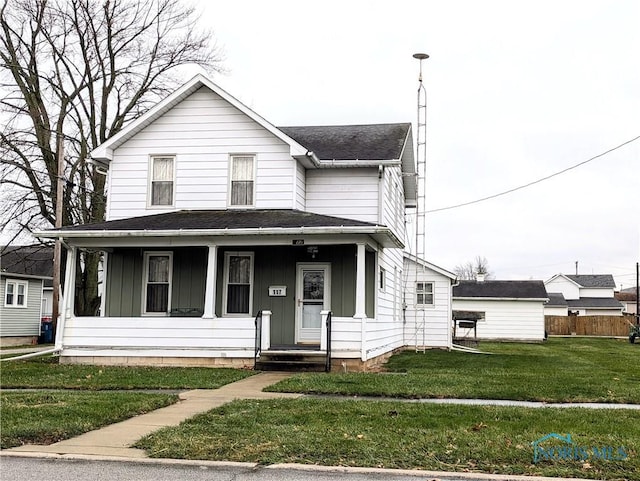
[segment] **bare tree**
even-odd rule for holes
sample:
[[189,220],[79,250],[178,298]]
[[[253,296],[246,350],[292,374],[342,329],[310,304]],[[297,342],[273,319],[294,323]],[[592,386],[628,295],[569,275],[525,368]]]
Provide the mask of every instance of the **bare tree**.
[[483,274],[487,280],[493,277],[493,275],[489,269],[489,265],[486,257],[480,256],[476,256],[475,261],[469,261],[463,264],[459,264],[454,268],[454,272],[459,280],[475,280],[478,274]]
[[[64,184],[62,203],[61,225],[81,224],[103,221],[105,214],[105,178],[89,160],[89,151],[120,131],[125,124],[137,118],[178,84],[175,74],[178,67],[193,63],[211,71],[219,71],[221,58],[209,32],[197,29],[195,9],[175,0],[7,0],[0,8],[0,103],[3,128],[0,132],[0,193],[5,209],[0,213],[3,231],[10,229],[17,237],[21,232],[56,225],[57,179],[61,177]],[[99,253],[83,252],[77,268],[79,284],[76,303],[79,314],[93,314],[99,305],[98,280]],[[58,172],[58,154],[64,154],[64,171]]]

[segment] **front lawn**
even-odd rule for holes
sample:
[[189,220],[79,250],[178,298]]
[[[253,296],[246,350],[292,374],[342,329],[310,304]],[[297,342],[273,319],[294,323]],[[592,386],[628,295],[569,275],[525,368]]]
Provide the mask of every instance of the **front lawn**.
[[[496,473],[610,479],[640,480],[640,412],[628,410],[606,410],[497,407],[423,404],[406,402],[300,399],[262,401],[250,400],[236,401],[188,420],[176,427],[166,428],[143,439],[137,445],[153,457],[257,462],[265,464],[290,463]],[[535,464],[533,442],[551,433],[570,434],[575,445],[588,448],[586,459],[570,460],[547,459]],[[542,446],[550,452],[553,446],[562,447],[552,439]],[[599,459],[592,450],[610,453],[609,459]]]
[[10,388],[38,388],[61,389],[106,390],[161,389],[216,389],[226,384],[240,380],[256,373],[252,371],[222,368],[143,367],[100,366],[84,365],[71,365],[59,364],[57,357],[48,356],[20,361],[5,361],[1,363],[0,386],[5,389]]
[[0,446],[4,449],[25,444],[49,444],[76,436],[83,433],[177,402],[178,395],[110,392],[31,391],[33,392],[4,392],[0,394],[2,413],[0,420]]
[[269,391],[358,396],[383,396],[413,398],[468,398],[525,400],[555,402],[583,402],[640,403],[640,347],[623,340],[574,338],[553,338],[542,344],[504,343],[481,342],[480,349],[492,355],[432,350],[422,353],[407,351],[391,357],[386,366],[388,373],[302,374],[292,377],[270,387]]

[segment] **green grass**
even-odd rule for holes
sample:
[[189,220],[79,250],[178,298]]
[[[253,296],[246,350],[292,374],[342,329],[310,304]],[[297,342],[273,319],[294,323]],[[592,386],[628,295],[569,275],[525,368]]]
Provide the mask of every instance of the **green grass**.
[[49,356],[21,361],[4,361],[0,366],[0,386],[5,389],[10,388],[33,388],[99,390],[168,389],[215,389],[255,374],[253,371],[220,368],[143,367],[69,365],[59,364],[57,357]]
[[177,395],[110,392],[98,392],[40,391],[38,392],[4,392],[0,394],[2,413],[0,420],[0,445],[4,449],[25,444],[49,444],[81,434],[173,403],[178,400]]
[[[611,479],[640,479],[640,412],[627,410],[545,409],[443,405],[381,401],[289,399],[261,401],[251,400],[236,401],[186,421],[177,427],[166,428],[143,439],[136,445],[155,457],[256,462],[262,464],[291,463],[497,473]],[[628,456],[627,460],[546,461],[534,465],[532,442],[552,432],[569,434],[579,446],[622,446]]]
[[493,355],[481,355],[433,350],[422,353],[407,351],[391,357],[386,366],[387,371],[401,374],[375,373],[319,374],[309,373],[294,376],[270,387],[271,391],[360,396],[383,396],[413,398],[468,398],[526,400],[556,402],[640,403],[640,347],[622,340],[608,339],[556,339],[540,344],[502,343],[481,343],[481,349]]

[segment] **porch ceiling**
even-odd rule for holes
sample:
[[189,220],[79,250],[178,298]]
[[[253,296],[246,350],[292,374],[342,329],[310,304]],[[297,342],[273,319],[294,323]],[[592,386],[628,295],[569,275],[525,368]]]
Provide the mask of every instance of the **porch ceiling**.
[[403,244],[388,227],[356,220],[335,217],[294,210],[266,210],[185,210],[146,216],[121,219],[99,223],[70,226],[36,233],[39,237],[72,239],[91,238],[103,238],[107,239],[141,237],[246,236],[285,235],[369,235],[384,247],[403,248]]

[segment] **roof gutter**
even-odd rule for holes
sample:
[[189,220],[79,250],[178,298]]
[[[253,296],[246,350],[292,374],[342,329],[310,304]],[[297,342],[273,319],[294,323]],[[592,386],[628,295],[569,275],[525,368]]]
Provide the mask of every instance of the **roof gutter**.
[[455,296],[451,298],[454,300],[490,300],[495,301],[493,300],[500,301],[546,301],[550,300],[547,298],[521,298],[499,297],[483,297],[479,296],[475,297],[459,297]]
[[398,159],[372,160],[345,160],[333,159],[331,160],[320,160],[318,167],[321,168],[354,168],[373,167],[377,168],[381,166],[385,167],[390,166],[400,166],[402,162]]
[[268,235],[317,235],[350,234],[381,235],[386,236],[390,239],[391,243],[399,248],[403,249],[404,245],[388,227],[345,226],[335,227],[306,227],[288,228],[272,227],[268,228],[224,229],[184,229],[144,230],[56,230],[35,232],[34,235],[45,238],[51,238],[64,237],[68,239],[75,238],[121,238],[144,237],[171,237],[188,235],[193,236],[237,236]]

